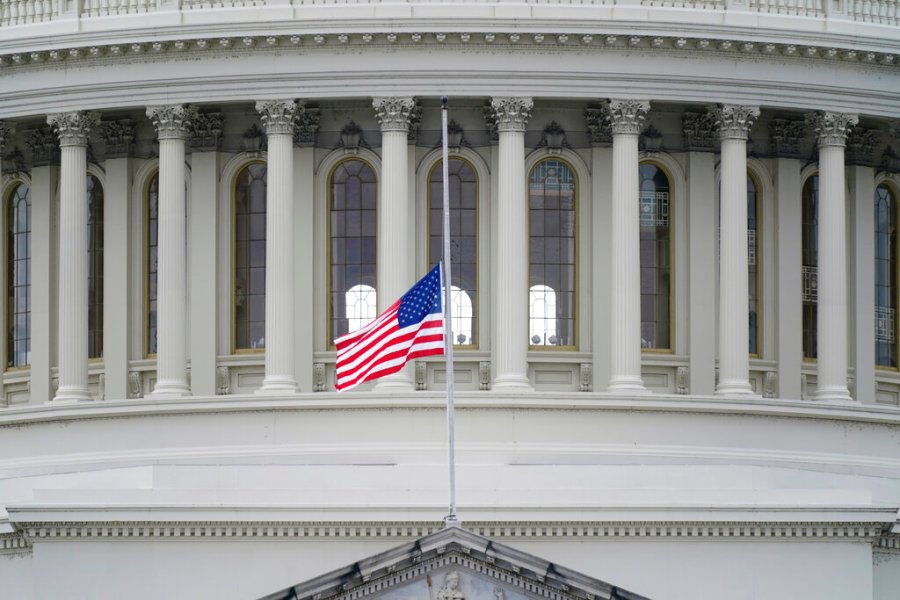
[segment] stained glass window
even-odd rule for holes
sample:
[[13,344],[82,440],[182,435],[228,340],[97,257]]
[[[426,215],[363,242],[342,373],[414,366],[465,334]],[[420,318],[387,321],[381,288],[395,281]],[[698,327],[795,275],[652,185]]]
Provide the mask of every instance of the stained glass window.
[[760,355],[760,339],[759,304],[760,300],[759,289],[759,267],[758,263],[760,238],[758,228],[759,211],[760,207],[758,189],[752,176],[747,175],[747,216],[748,228],[747,232],[748,250],[748,285],[749,307],[749,353],[756,356]]
[[640,262],[641,304],[641,346],[645,349],[671,349],[671,298],[672,282],[670,214],[671,210],[670,183],[667,175],[662,169],[650,162],[639,165]]
[[236,177],[234,191],[234,344],[235,350],[265,349],[266,240],[266,186],[267,166],[263,163],[253,163],[243,168]]
[[895,198],[887,186],[881,185],[876,188],[875,197],[875,359],[877,366],[898,368],[898,358],[896,312],[897,307],[898,281],[897,233],[896,228],[897,210]]
[[157,305],[158,295],[157,291],[158,277],[158,240],[159,218],[159,176],[157,172],[150,180],[147,189],[147,236],[146,261],[145,267],[146,271],[146,294],[147,304],[146,351],[147,355],[155,355],[157,351]]
[[19,184],[9,196],[7,207],[7,339],[7,368],[29,366],[31,361],[31,271],[31,212],[30,189],[24,184]]
[[99,358],[103,356],[103,341],[104,281],[103,277],[104,259],[104,198],[103,189],[98,179],[92,175],[87,175],[89,270],[89,301],[88,332],[89,358]]
[[801,273],[802,295],[802,343],[803,357],[807,359],[815,359],[817,355],[817,277],[818,259],[817,216],[818,190],[819,180],[818,175],[813,175],[804,182],[802,193],[802,211],[801,250],[802,256]]

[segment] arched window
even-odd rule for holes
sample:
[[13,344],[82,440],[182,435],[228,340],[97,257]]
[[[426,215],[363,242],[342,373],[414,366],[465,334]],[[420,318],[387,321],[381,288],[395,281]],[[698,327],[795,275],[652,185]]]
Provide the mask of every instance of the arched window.
[[886,185],[879,185],[875,192],[875,362],[877,366],[898,368],[897,328],[896,313],[898,296],[897,215],[896,198]]
[[529,334],[530,344],[534,346],[549,345],[558,345],[558,339],[556,326],[557,322],[556,316],[557,310],[557,294],[553,289],[545,285],[533,285],[529,291]]
[[7,294],[7,368],[25,367],[31,364],[31,342],[30,337],[31,327],[31,271],[31,212],[30,189],[24,184],[18,184],[7,199],[7,267],[6,272]]
[[159,175],[157,171],[151,178],[148,184],[146,201],[147,217],[147,248],[145,270],[146,268],[146,297],[147,301],[146,332],[146,355],[155,355],[157,350],[157,305],[158,295],[157,291],[158,273],[158,239],[159,217]]
[[[330,317],[329,342],[357,328],[350,325],[364,324],[359,313],[350,314],[349,293],[352,289],[365,290],[365,306],[375,306],[376,274],[376,241],[377,223],[376,218],[377,182],[374,171],[368,163],[360,159],[352,158],[342,162],[335,167],[329,178],[329,313]],[[352,297],[354,302],[363,302],[355,291]]]
[[804,359],[815,359],[817,355],[817,269],[818,261],[817,216],[818,190],[819,180],[818,175],[813,175],[805,181],[802,192],[802,227],[801,234],[802,258],[801,271],[802,293],[802,350]]
[[266,238],[266,188],[267,164],[257,162],[249,164],[239,171],[235,179],[234,190],[234,264],[233,295],[234,323],[233,345],[235,351],[265,349]]
[[759,259],[760,238],[758,229],[760,205],[758,188],[753,177],[749,173],[747,177],[748,261],[749,329],[749,354],[759,357],[761,348],[760,339],[759,305],[760,299],[758,257]]
[[353,331],[364,326],[373,320],[377,316],[376,291],[373,287],[362,284],[357,284],[347,291],[345,300],[347,311],[348,331]]
[[650,162],[639,165],[640,258],[641,304],[641,346],[645,349],[671,350],[671,303],[672,281],[671,250],[671,202],[669,178],[661,168]]
[[576,181],[574,170],[566,163],[558,159],[545,159],[533,167],[529,179],[529,215],[530,221],[529,270],[530,312],[529,316],[531,345],[537,347],[556,346],[573,348],[576,344],[575,332],[576,296]]
[[90,173],[87,177],[89,262],[89,305],[88,330],[89,358],[99,358],[103,356],[103,314],[104,306],[103,302],[104,292],[103,278],[104,258],[104,198],[103,189],[98,179]]
[[[477,297],[477,252],[478,248],[477,205],[478,182],[476,173],[470,162],[457,158],[451,158],[448,163],[451,249],[451,277],[452,319],[456,345],[473,347],[476,343],[477,330],[473,308]],[[443,257],[443,182],[442,163],[438,162],[433,167],[429,176],[428,200],[429,212],[428,230],[429,234],[429,264],[432,269]],[[469,309],[464,313],[458,312],[466,302]],[[464,301],[460,293],[465,295]]]

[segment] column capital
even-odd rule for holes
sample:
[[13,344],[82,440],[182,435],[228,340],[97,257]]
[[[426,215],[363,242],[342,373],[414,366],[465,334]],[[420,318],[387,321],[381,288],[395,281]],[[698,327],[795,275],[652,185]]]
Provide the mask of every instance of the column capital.
[[47,118],[47,123],[53,128],[59,139],[60,146],[87,146],[90,130],[99,123],[99,115],[94,112],[78,111],[74,112],[51,114]]
[[267,135],[278,134],[288,134],[293,135],[294,131],[294,124],[298,116],[303,111],[303,104],[296,100],[289,100],[281,99],[279,100],[269,100],[257,101],[255,108],[260,114],[260,118]]
[[15,132],[15,124],[10,122],[0,121],[0,150],[2,150]]
[[411,97],[374,97],[372,103],[377,119],[380,123],[382,132],[391,131],[400,131],[405,133],[409,133],[410,121],[416,106],[415,98]]
[[490,110],[498,132],[509,131],[524,131],[533,106],[533,100],[529,97],[499,97],[491,99]]
[[819,147],[830,146],[837,146],[841,147],[845,146],[848,133],[852,127],[858,123],[858,115],[849,113],[844,113],[817,111],[816,113],[808,114],[805,119],[812,127],[816,133]]
[[730,139],[747,140],[749,132],[760,113],[760,109],[756,106],[721,104],[710,106],[709,111],[712,116],[719,131],[719,138],[723,140]]
[[158,139],[179,139],[184,140],[188,137],[190,127],[197,113],[196,108],[187,104],[177,104],[175,105],[159,105],[147,107],[146,112],[157,131]]
[[614,135],[621,134],[628,134],[639,135],[645,118],[650,109],[650,105],[649,101],[636,100],[625,100],[613,99],[609,101],[608,108],[610,115],[612,131]]

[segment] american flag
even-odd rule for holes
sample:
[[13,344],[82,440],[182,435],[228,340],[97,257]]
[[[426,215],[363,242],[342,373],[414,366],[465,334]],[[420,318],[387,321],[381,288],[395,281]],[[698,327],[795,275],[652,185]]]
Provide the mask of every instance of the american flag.
[[372,322],[335,340],[337,351],[336,367],[337,379],[336,388],[340,391],[352,388],[361,383],[397,372],[411,359],[427,356],[444,354],[444,323],[441,298],[441,273],[439,264]]

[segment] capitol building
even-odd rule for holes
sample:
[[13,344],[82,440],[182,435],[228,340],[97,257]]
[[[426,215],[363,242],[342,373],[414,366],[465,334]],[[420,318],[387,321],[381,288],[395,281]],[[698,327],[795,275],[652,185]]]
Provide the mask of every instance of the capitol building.
[[[900,0],[0,0],[0,265],[3,274],[0,397],[0,598],[275,600],[898,600],[900,591]],[[335,338],[369,323],[442,258],[441,100],[449,96],[449,162],[458,525],[443,526],[448,512],[447,367],[442,356],[414,360],[398,373],[340,394],[335,389]]]

